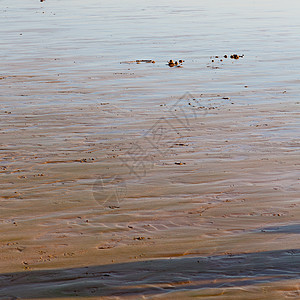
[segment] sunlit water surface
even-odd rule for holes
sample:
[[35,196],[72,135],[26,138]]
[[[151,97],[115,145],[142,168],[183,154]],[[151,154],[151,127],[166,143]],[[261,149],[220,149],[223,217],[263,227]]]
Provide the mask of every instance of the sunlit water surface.
[[[1,0],[0,38],[0,76],[5,77],[1,82],[1,105],[26,105],[92,103],[107,101],[127,106],[157,103],[169,97],[178,97],[187,91],[193,94],[210,93],[232,93],[238,103],[251,103],[296,100],[299,94],[300,46],[300,20],[299,16],[300,2],[295,0],[279,1],[258,0],[242,1],[202,0],[175,1],[167,0],[160,1],[112,0],[62,1],[54,0],[42,2],[25,0],[21,1]],[[229,59],[211,61],[211,56],[229,55],[234,53],[245,54],[244,58],[236,61]],[[166,64],[169,59],[185,59],[184,68],[169,68]],[[154,59],[156,64],[119,64],[124,61],[132,61],[139,59]]]

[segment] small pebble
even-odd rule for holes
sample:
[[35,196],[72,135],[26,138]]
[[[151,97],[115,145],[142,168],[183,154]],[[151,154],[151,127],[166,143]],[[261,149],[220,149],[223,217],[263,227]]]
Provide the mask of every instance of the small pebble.
[[235,54],[233,54],[229,57],[232,59],[239,59],[239,55]]
[[186,163],[179,162],[175,162],[176,165],[184,165]]

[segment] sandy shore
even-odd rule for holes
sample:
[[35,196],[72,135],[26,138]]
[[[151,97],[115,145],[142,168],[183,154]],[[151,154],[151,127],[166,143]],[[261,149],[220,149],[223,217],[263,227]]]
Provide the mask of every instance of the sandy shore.
[[150,110],[119,111],[111,104],[65,108],[23,108],[8,112],[1,111],[1,273],[0,295],[10,295],[23,298],[36,298],[82,296],[104,296],[140,294],[157,294],[185,289],[201,289],[200,293],[223,293],[225,300],[229,293],[237,293],[236,289],[226,291],[228,286],[243,286],[243,291],[254,295],[263,287],[255,285],[270,282],[275,295],[288,295],[297,292],[296,285],[286,290],[279,287],[292,285],[291,280],[299,280],[299,172],[297,131],[292,130],[297,121],[298,103],[279,103],[275,105],[237,105],[222,95],[191,95],[187,94],[179,101],[166,105],[158,104]]
[[[26,0],[15,2],[2,0],[0,12],[0,249],[0,299],[162,299],[300,299],[300,225],[299,68],[300,3],[295,1],[248,1],[222,0],[206,1],[74,0],[70,1],[48,0],[43,2]],[[185,60],[180,68],[169,66],[167,61]],[[231,54],[241,54],[240,59],[230,59]]]

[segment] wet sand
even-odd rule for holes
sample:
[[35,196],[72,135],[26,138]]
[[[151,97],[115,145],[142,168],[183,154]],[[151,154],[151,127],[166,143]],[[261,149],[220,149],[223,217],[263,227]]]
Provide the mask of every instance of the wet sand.
[[[300,296],[299,257],[300,210],[299,205],[299,80],[297,76],[298,54],[289,48],[290,60],[279,56],[267,47],[268,59],[262,59],[244,39],[242,32],[236,38],[245,48],[234,47],[234,41],[226,43],[226,50],[219,47],[215,54],[208,46],[198,55],[198,46],[181,43],[184,36],[167,37],[167,41],[180,41],[178,53],[170,48],[161,51],[155,47],[146,53],[147,40],[132,42],[130,34],[122,40],[108,43],[109,31],[103,30],[104,47],[102,56],[94,54],[97,44],[93,10],[76,1],[72,13],[82,12],[92,21],[78,33],[86,42],[63,37],[76,30],[76,13],[66,20],[66,8],[49,1],[34,7],[27,1],[15,12],[5,0],[7,7],[1,13],[7,20],[22,19],[6,29],[3,44],[24,45],[11,53],[3,52],[0,79],[1,98],[0,107],[0,202],[1,208],[0,225],[0,299],[51,299],[88,298],[161,299],[198,297],[214,299],[272,299],[296,298]],[[173,14],[193,19],[204,9],[205,25],[216,18],[207,3],[195,11],[195,3],[191,1],[185,11],[179,4],[173,9],[160,5],[158,15],[168,15],[167,25],[173,24]],[[36,40],[36,24],[40,19],[53,26],[65,25],[61,31],[44,28],[45,36],[56,36],[47,43]],[[103,14],[111,8],[113,19],[121,18],[112,32],[130,17],[127,8],[121,6],[120,11],[106,3]],[[168,68],[167,59],[184,59],[183,68]],[[137,16],[146,6],[140,5],[133,15],[147,27],[148,15]],[[225,59],[220,61],[222,54],[245,53],[245,57],[239,60]],[[156,64],[119,64],[136,59],[154,59]],[[160,31],[154,31],[151,42],[164,40]],[[34,25],[24,22],[24,10],[32,15]],[[290,38],[295,31],[285,26]],[[99,13],[101,6],[92,1]],[[30,25],[21,32],[21,24]],[[264,24],[259,14],[255,17]]]
[[[17,111],[1,116],[7,120],[3,126],[13,120],[13,127],[26,123],[18,132],[12,133],[9,126],[2,128],[1,213],[1,266],[2,274],[1,295],[12,295],[20,297],[48,297],[54,297],[106,295],[130,294],[151,293],[158,294],[176,290],[218,287],[222,290],[229,286],[251,285],[262,282],[279,282],[299,279],[299,177],[299,150],[296,131],[294,136],[284,134],[297,121],[295,112],[298,104],[279,104],[271,108],[264,105],[240,107],[229,103],[212,110],[190,108],[183,98],[179,113],[164,119],[160,119],[160,115],[167,116],[172,112],[159,105],[150,112],[137,112],[130,123],[103,127],[100,133],[95,133],[99,125],[94,120],[111,121],[117,113],[109,104],[100,106],[98,110],[78,107],[63,111],[31,112]],[[166,135],[153,135],[153,120],[162,120],[162,128],[173,125]],[[90,277],[78,267],[88,267],[96,277],[91,288]],[[134,145],[147,150],[137,158],[132,156]],[[114,263],[123,276],[102,277],[105,272],[114,274]],[[137,269],[146,273],[146,281],[137,283]],[[292,293],[294,289],[283,291],[276,284],[274,293]],[[148,139],[160,139],[155,148],[151,148]],[[72,288],[77,280],[81,281],[82,288]],[[65,272],[71,272],[71,284],[65,277]],[[161,271],[148,271],[152,266],[161,267]],[[165,258],[170,259],[171,266],[163,266]],[[186,265],[185,256],[195,256]],[[44,275],[47,279],[46,284],[40,283]],[[185,118],[192,111],[197,113],[191,117]],[[210,262],[215,259],[219,262],[210,266]],[[235,269],[236,260],[241,271]]]

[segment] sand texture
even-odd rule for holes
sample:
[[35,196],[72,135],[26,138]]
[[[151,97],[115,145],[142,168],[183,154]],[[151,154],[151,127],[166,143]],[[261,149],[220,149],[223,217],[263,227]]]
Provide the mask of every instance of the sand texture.
[[[275,0],[272,8],[261,1],[209,1],[164,2],[150,1],[73,1],[71,6],[67,1],[47,0],[42,3],[25,0],[18,4],[3,0],[0,15],[1,40],[0,89],[0,299],[187,299],[300,299],[300,196],[299,47],[299,8]],[[169,66],[168,60],[185,60],[181,65]],[[234,54],[240,55],[239,59],[229,58]]]

